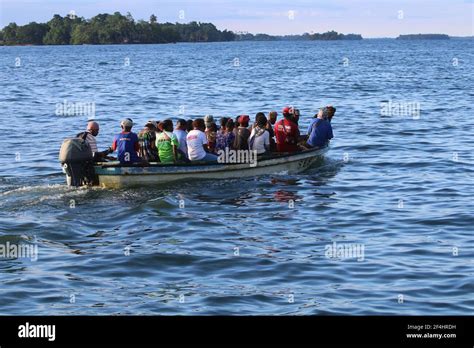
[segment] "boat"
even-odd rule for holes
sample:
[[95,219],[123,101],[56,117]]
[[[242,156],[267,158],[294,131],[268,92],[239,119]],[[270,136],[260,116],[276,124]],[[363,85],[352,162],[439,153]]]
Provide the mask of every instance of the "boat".
[[133,165],[124,165],[117,161],[111,162],[99,162],[94,165],[94,171],[98,179],[99,186],[106,188],[116,188],[136,186],[153,185],[181,180],[208,179],[229,179],[249,177],[274,174],[290,174],[302,172],[317,162],[329,150],[329,146],[325,146],[327,147],[311,149],[289,154],[276,154],[267,157],[257,158],[256,162],[252,164],[246,163],[206,163],[202,162],[177,164],[172,164],[150,163],[146,165],[135,164]]

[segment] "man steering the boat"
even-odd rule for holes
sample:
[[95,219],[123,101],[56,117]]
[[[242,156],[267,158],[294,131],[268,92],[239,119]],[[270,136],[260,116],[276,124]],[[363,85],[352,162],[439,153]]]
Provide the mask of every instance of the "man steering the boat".
[[108,155],[113,152],[110,147],[106,150],[99,152],[98,149],[96,139],[99,133],[100,128],[98,122],[93,121],[89,121],[87,125],[86,131],[80,133],[75,137],[81,138],[87,143],[88,143],[92,152],[93,156],[93,161],[97,162],[102,161],[107,158]]

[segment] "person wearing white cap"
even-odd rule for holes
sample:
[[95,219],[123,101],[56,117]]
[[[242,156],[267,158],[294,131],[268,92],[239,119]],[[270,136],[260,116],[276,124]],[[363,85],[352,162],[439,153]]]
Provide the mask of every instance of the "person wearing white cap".
[[122,132],[115,136],[111,147],[112,151],[117,151],[118,159],[122,164],[130,164],[136,162],[141,162],[141,158],[138,156],[139,148],[139,143],[137,134],[132,132],[133,122],[130,118],[126,118],[121,121]]
[[204,117],[204,121],[206,128],[206,130],[210,128],[211,124],[214,123],[214,119],[212,115],[205,115]]

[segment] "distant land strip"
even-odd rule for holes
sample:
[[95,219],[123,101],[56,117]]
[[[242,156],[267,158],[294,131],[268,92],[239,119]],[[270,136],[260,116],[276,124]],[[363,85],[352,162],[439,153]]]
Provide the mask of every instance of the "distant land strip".
[[[141,20],[135,20],[130,13],[123,15],[119,11],[112,14],[99,14],[89,19],[70,14],[63,17],[57,14],[47,23],[32,22],[22,26],[12,22],[0,30],[0,46],[27,45],[74,45],[131,44],[151,44],[189,42],[257,41],[323,41],[346,40],[360,40],[364,38],[359,34],[342,34],[335,31],[330,31],[323,33],[305,33],[301,35],[283,35],[253,34],[246,32],[235,32],[227,30],[219,30],[213,23],[203,23],[194,21],[186,24],[182,23],[158,23],[156,15],[151,14],[149,21]],[[400,35],[395,39],[402,40],[415,40],[419,39],[438,40],[469,38],[474,37],[451,37],[445,34],[409,34],[407,35]]]
[[407,35],[399,35],[396,39],[403,40],[415,40],[420,39],[439,40],[449,40],[450,38],[448,35],[444,34],[409,34]]
[[140,20],[136,21],[129,12],[123,16],[119,11],[112,14],[99,14],[89,19],[72,15],[62,16],[55,14],[51,20],[46,23],[34,22],[21,26],[11,22],[0,31],[0,45],[78,45],[89,44],[93,45],[108,44],[149,44],[187,42],[251,41],[298,40],[360,40],[363,36],[356,34],[350,34],[346,35],[331,31],[325,33],[279,36],[274,36],[263,34],[236,33],[226,30],[218,30],[214,24],[210,23],[191,22],[186,24],[178,23],[158,23],[156,15],[151,15],[149,21]]

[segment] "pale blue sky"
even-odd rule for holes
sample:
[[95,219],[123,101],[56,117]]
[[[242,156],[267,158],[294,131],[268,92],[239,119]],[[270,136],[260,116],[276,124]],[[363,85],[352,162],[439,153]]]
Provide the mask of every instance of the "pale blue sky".
[[[474,0],[293,0],[289,1],[277,0],[135,0],[128,1],[107,0],[0,0],[0,26],[2,27],[13,21],[23,24],[33,21],[45,22],[56,13],[65,15],[72,9],[78,15],[88,18],[99,13],[131,12],[135,19],[148,19],[151,13],[155,13],[160,21],[181,22],[198,21],[215,23],[218,28],[255,33],[284,34],[300,34],[304,32],[323,32],[331,29],[344,33],[359,33],[366,37],[395,37],[400,34],[415,33],[444,33],[456,36],[473,36]],[[184,11],[184,20],[179,18],[180,10]]]

